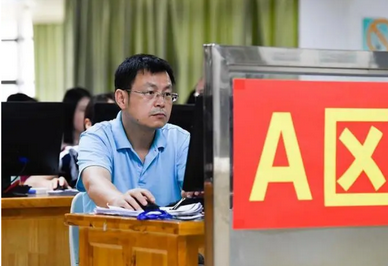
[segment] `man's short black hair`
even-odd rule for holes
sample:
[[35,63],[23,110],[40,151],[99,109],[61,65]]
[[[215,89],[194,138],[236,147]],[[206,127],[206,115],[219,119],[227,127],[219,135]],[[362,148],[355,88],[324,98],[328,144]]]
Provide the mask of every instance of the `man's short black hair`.
[[138,54],[125,59],[126,60],[120,64],[115,73],[115,89],[121,89],[126,90],[131,88],[139,71],[147,71],[152,74],[164,72],[167,72],[173,85],[175,84],[175,78],[171,67],[168,62],[160,58],[153,55],[145,54]]

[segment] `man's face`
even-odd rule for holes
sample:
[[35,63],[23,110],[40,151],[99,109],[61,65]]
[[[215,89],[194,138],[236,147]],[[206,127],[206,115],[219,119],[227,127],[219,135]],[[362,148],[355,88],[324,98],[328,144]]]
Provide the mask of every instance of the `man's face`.
[[128,113],[132,122],[150,129],[157,129],[163,127],[168,121],[170,117],[172,106],[172,99],[168,97],[164,98],[163,93],[172,93],[172,86],[170,78],[167,72],[156,73],[152,74],[148,71],[140,72],[137,75],[129,93],[128,105],[124,111]]

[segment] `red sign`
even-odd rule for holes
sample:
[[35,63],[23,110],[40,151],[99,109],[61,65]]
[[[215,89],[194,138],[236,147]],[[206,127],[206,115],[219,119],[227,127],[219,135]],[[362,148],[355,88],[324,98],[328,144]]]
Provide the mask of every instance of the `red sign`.
[[238,229],[261,229],[354,226],[375,226],[388,225],[388,83],[350,82],[325,82],[235,79],[233,91],[234,95],[233,172],[233,186],[234,190],[233,205],[233,228]]

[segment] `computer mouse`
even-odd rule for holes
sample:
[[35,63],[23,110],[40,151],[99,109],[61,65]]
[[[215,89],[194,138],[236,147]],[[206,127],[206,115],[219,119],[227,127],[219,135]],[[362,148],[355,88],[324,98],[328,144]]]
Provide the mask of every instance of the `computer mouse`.
[[147,205],[142,207],[144,211],[150,211],[159,210],[159,206],[157,204],[150,202],[148,202]]
[[54,191],[59,190],[64,190],[67,188],[63,187],[65,186],[59,185],[54,189]]
[[146,205],[141,204],[136,198],[134,198],[136,201],[144,211],[151,211],[158,210],[159,208],[159,206],[157,204],[150,202],[146,199],[147,203]]

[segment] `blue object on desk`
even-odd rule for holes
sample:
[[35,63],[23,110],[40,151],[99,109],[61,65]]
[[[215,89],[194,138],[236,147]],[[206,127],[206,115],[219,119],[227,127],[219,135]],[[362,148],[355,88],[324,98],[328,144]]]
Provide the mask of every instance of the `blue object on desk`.
[[39,194],[47,194],[48,190],[47,188],[34,188],[30,187],[28,191],[28,194],[38,195]]
[[138,220],[166,220],[174,218],[171,215],[165,211],[161,210],[154,210],[152,211],[145,211],[139,214],[137,217]]

